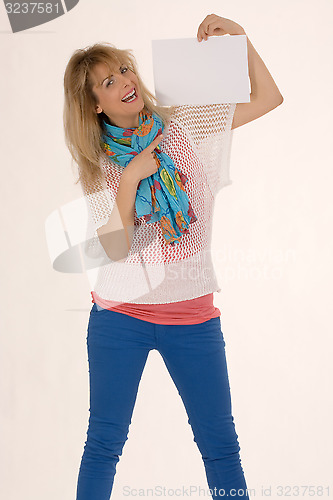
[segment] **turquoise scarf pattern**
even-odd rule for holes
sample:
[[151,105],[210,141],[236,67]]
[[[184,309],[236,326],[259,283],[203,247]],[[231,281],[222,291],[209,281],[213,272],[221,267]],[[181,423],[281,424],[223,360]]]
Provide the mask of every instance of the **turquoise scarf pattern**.
[[[157,172],[139,182],[136,196],[135,207],[138,218],[142,216],[147,223],[153,223],[159,221],[161,226],[163,237],[166,243],[173,245],[179,242],[182,235],[189,232],[188,226],[197,220],[184,187],[189,178],[174,165],[172,160],[158,145],[154,151],[154,157],[158,167]],[[126,167],[132,159],[150,144],[159,135],[163,133],[164,127],[163,121],[157,114],[142,110],[139,114],[139,126],[135,128],[123,128],[111,125],[104,121],[104,132],[102,136],[102,144],[104,152],[109,156],[112,161],[121,166]]]

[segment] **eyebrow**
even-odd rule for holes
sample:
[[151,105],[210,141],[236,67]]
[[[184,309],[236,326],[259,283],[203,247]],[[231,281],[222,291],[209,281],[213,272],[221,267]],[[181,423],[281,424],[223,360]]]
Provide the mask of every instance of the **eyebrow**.
[[[112,77],[113,76],[115,75],[112,74],[110,75],[105,78],[104,79],[100,84],[100,86],[102,86],[105,80],[106,80]],[[121,69],[123,65],[123,64],[118,68]]]

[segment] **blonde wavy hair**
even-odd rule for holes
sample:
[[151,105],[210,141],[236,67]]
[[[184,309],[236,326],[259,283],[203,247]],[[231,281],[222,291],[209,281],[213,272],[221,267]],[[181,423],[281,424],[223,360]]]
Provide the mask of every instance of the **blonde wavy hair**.
[[92,82],[90,75],[95,65],[102,63],[106,64],[111,72],[115,65],[126,65],[137,76],[146,111],[156,113],[162,120],[165,126],[168,122],[175,106],[163,107],[159,105],[157,99],[147,88],[140,77],[136,60],[131,49],[119,49],[107,42],[102,42],[74,51],[66,67],[64,75],[64,104],[63,117],[65,137],[65,141],[73,159],[79,167],[79,176],[75,184],[80,182],[86,191],[95,191],[94,186],[99,185],[104,177],[100,164],[101,157],[104,153],[101,142],[102,124],[107,118],[104,112],[97,114],[95,110],[97,100],[92,90]]

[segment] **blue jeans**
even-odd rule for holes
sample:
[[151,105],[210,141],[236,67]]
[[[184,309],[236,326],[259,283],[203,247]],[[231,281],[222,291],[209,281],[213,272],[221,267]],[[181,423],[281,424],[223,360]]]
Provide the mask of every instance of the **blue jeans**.
[[[160,354],[184,404],[196,443],[203,459],[208,485],[212,492],[212,498],[221,498],[224,489],[224,498],[248,499],[247,488],[239,453],[240,449],[233,419],[224,340],[219,317],[194,325],[163,325],[151,323],[117,312],[99,308],[94,303],[89,318],[87,342],[90,388],[90,413],[88,431],[78,477],[76,500],[110,500],[117,464],[127,437],[142,373],[150,350],[156,349]],[[237,493],[229,490],[242,490]]]

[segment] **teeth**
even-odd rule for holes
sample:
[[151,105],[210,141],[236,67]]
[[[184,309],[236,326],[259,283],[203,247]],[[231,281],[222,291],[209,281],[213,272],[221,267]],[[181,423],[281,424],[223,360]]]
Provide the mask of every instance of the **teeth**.
[[126,102],[130,97],[134,96],[135,92],[135,89],[133,89],[133,91],[131,93],[127,94],[126,98],[125,98],[122,99],[123,103],[125,100],[126,99]]
[[126,103],[131,102],[136,99],[136,96],[134,96],[130,99],[122,102],[128,102]]

